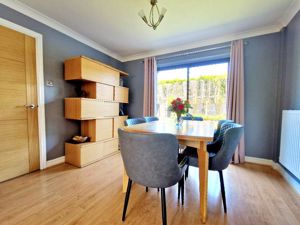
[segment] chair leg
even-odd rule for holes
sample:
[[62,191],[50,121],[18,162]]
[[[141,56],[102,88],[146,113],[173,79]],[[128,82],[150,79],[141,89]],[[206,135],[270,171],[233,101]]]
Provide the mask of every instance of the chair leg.
[[146,187],[146,192],[148,192],[148,187]]
[[220,180],[221,190],[222,198],[223,202],[224,212],[227,213],[226,197],[225,190],[223,175],[222,171],[218,171],[219,173]]
[[189,171],[189,166],[188,164],[185,172],[185,181],[188,177]]
[[165,192],[165,188],[161,188],[161,199],[162,215],[162,219],[163,225],[167,225],[167,218],[166,203]]
[[181,179],[178,183],[178,202],[180,199],[181,185]]
[[184,184],[185,180],[184,182],[184,177],[182,177],[181,182],[181,197],[182,205],[184,205]]
[[161,189],[157,188],[157,192],[159,192],[159,190]]
[[128,183],[125,199],[124,206],[123,210],[122,221],[125,221],[125,218],[128,204],[129,200],[130,194],[131,189],[132,181],[131,179],[128,179]]

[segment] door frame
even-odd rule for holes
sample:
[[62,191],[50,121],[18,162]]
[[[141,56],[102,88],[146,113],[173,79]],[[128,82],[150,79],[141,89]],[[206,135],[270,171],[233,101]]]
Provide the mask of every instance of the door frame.
[[0,25],[4,26],[10,29],[17,31],[34,38],[36,45],[36,67],[37,89],[38,109],[37,107],[38,113],[38,128],[39,142],[40,164],[40,170],[46,169],[46,161],[47,163],[46,154],[46,142],[45,119],[45,113],[44,84],[44,80],[43,57],[43,38],[42,34],[36,32],[4,19],[0,18]]

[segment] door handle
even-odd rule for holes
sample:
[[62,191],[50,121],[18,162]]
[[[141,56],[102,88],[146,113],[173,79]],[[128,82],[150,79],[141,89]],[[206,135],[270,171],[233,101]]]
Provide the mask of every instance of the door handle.
[[27,109],[34,109],[38,107],[38,105],[32,104],[27,104],[23,106]]

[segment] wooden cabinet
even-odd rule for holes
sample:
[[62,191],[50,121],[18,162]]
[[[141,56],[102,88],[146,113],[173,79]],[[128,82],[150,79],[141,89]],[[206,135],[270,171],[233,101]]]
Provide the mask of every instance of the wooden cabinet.
[[114,89],[114,101],[122,103],[128,103],[128,101],[129,89],[125,87],[117,86],[115,86]]
[[90,142],[81,144],[77,144],[65,143],[65,154],[66,162],[78,167],[83,167],[100,160],[110,156],[117,153],[118,151],[118,139],[109,139],[109,140],[98,142]]
[[84,83],[82,86],[82,90],[87,94],[86,98],[91,98],[100,100],[105,101],[114,101],[114,86],[99,83],[95,83],[89,82],[88,83]]
[[85,98],[65,98],[65,119],[81,120],[81,135],[90,137],[90,142],[79,144],[65,143],[65,152],[66,162],[78,167],[82,167],[102,159],[118,152],[118,129],[123,127],[127,116],[119,116],[119,103],[128,103],[128,88],[119,86],[120,82],[120,77],[128,76],[128,74],[97,61],[88,58],[83,56],[65,60],[65,80],[77,80],[82,81],[81,90],[86,93]]
[[86,120],[99,118],[106,117],[118,116],[119,112],[119,105],[118,103],[110,102],[104,102],[97,100],[93,99],[81,98],[65,98],[65,118],[69,119],[82,120]]

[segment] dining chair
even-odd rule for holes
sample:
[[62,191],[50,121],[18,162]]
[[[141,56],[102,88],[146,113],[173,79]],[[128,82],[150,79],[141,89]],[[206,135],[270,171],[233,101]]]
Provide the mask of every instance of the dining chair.
[[[219,122],[218,120],[217,130],[215,131],[213,141],[208,143],[207,146],[207,151],[210,152],[217,153],[215,152],[219,151],[222,145],[223,137],[224,133],[228,127],[224,125],[228,123],[233,123],[233,121],[231,120],[220,120]],[[193,151],[193,155],[197,155],[197,149],[193,147],[187,146],[186,146],[184,150],[185,151],[189,152],[191,154]],[[189,169],[189,164],[185,174],[185,179],[189,178],[188,177]],[[221,132],[222,125],[223,127],[222,131]],[[231,126],[230,124],[229,127]]]
[[217,128],[214,134],[214,138],[213,141],[215,141],[218,137],[220,133],[221,127],[223,124],[231,122],[235,122],[232,120],[219,120],[218,123]]
[[129,126],[143,123],[146,123],[146,120],[143,118],[131,118],[126,120],[125,119],[124,124],[125,126]]
[[151,116],[153,117],[144,117],[145,121],[148,122],[158,121],[160,119],[157,117]]
[[119,129],[120,150],[126,172],[129,178],[124,204],[122,217],[122,221],[125,221],[126,213],[130,195],[132,182],[148,187],[157,188],[161,188],[161,196],[162,218],[163,225],[167,225],[167,217],[166,204],[165,189],[179,183],[185,182],[183,178],[186,167],[186,159],[178,163],[178,142],[175,136],[170,134],[145,134],[129,132]]
[[[240,141],[241,137],[243,133],[243,128],[240,124],[232,123],[222,124],[220,135],[223,131],[223,136],[221,148],[218,152],[209,152],[209,170],[218,171],[219,175],[221,190],[222,198],[223,202],[224,212],[227,213],[226,197],[225,193],[225,189],[223,175],[223,170],[226,169],[231,161],[235,151]],[[186,149],[182,154],[188,158],[188,164],[191,166],[198,167],[198,157],[197,152]]]
[[[146,119],[145,117],[143,118],[131,118],[124,121],[124,125],[127,126],[135,125],[137,124],[146,123]],[[146,185],[146,192],[148,192],[148,188]],[[157,190],[159,193],[159,188]]]
[[195,117],[190,114],[186,116],[183,116],[182,119],[185,120],[192,120],[199,121],[203,121],[203,118],[199,116],[195,116]]

